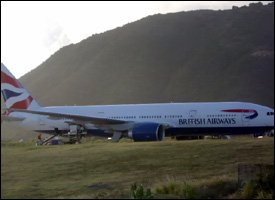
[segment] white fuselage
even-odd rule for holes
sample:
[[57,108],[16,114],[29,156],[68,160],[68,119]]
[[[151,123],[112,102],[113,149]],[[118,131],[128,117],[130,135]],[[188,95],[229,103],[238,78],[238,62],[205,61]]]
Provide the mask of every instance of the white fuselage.
[[[197,131],[203,128],[211,130],[211,128],[225,128],[228,130],[236,128],[270,127],[274,127],[274,116],[266,113],[273,113],[273,109],[253,103],[233,102],[212,102],[208,103],[171,103],[149,104],[108,105],[96,106],[67,106],[45,107],[39,108],[39,111],[77,115],[92,117],[113,119],[136,123],[145,122],[154,122],[160,124],[165,125],[167,129],[189,129],[187,130],[195,129]],[[25,117],[26,119],[20,123],[21,125],[29,129],[38,131],[47,130],[52,131],[56,129],[61,130],[69,130],[69,126],[68,119],[56,119],[41,115],[26,113],[13,112],[11,115],[17,117]],[[101,128],[100,127],[96,127],[92,124],[86,124],[84,128],[89,129]],[[118,129],[123,131],[124,127]]]

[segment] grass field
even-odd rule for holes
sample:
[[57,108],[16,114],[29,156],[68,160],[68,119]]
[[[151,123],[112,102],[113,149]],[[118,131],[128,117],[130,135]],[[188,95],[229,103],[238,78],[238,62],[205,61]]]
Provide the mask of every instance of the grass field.
[[274,138],[266,137],[262,139],[256,139],[248,137],[235,137],[230,140],[207,139],[201,140],[177,141],[168,139],[161,142],[145,142],[135,143],[128,140],[122,140],[118,143],[100,140],[86,140],[82,144],[51,146],[35,146],[33,142],[18,143],[1,141],[1,198],[130,198],[130,188],[135,182],[141,184],[146,188],[150,188],[155,198],[182,198],[181,194],[161,194],[161,190],[166,186],[173,190],[184,185],[188,185],[196,189],[197,197],[222,198],[235,198],[237,187],[237,170],[238,164],[274,164]]

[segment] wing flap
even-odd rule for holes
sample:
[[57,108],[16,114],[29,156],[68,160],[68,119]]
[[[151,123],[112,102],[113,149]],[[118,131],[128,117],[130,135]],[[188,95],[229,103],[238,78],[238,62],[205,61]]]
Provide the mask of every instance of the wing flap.
[[49,116],[49,118],[54,119],[70,119],[77,123],[89,123],[97,125],[116,125],[128,123],[128,121],[116,120],[115,119],[101,118],[88,116],[69,114],[61,113],[49,112],[39,111],[20,109],[12,109],[13,112],[19,112],[35,114]]

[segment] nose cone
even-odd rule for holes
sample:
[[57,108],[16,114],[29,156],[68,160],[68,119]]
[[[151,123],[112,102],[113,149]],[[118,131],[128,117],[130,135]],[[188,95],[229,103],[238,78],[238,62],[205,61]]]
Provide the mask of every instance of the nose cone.
[[267,114],[269,118],[270,127],[271,126],[272,126],[274,130],[274,110],[271,110],[271,111],[267,113]]
[[274,129],[274,109],[273,109],[269,107],[263,107],[262,112],[262,116],[260,120],[262,120],[263,125],[265,126],[270,130]]

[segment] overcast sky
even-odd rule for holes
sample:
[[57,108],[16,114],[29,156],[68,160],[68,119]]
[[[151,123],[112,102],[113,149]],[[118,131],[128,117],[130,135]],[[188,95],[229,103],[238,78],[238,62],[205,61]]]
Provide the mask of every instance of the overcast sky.
[[[1,62],[18,78],[39,65],[59,49],[64,46],[73,43],[77,43],[95,33],[101,33],[140,19],[149,15],[160,13],[167,13],[203,9],[211,9],[216,10],[231,9],[233,5],[239,6],[247,5],[252,2],[260,2],[258,1],[189,1],[175,2],[171,1],[151,2],[146,1],[138,2],[113,2],[98,2],[94,1],[74,2],[55,1],[51,2],[29,2],[1,1]],[[262,1],[264,5],[273,1]]]

